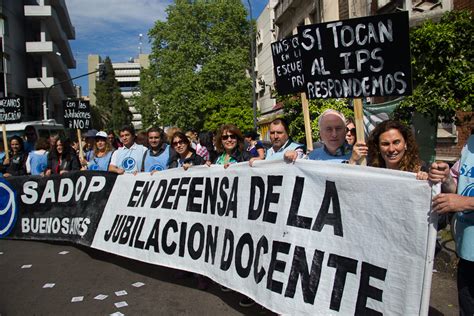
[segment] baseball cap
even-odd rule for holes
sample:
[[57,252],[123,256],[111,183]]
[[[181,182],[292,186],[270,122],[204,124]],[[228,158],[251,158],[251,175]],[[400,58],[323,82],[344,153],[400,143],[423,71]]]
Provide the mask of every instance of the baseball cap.
[[95,136],[96,138],[100,137],[103,138],[107,138],[107,133],[103,131],[98,131],[100,132],[97,132]]
[[94,138],[98,132],[98,131],[94,129],[90,129],[92,130],[88,130],[85,134],[84,137],[87,138]]

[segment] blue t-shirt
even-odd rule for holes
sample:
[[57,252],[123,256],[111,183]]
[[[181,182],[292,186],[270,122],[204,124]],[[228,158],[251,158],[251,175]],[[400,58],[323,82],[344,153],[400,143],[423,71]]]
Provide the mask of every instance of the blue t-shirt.
[[[469,261],[474,261],[474,209],[462,212],[456,212],[456,220],[455,230],[456,244],[458,255],[462,258]],[[467,144],[463,148],[461,154],[457,193],[464,196],[474,197],[474,135],[471,135],[468,140]]]
[[112,154],[112,158],[110,164],[122,169],[125,170],[125,173],[132,173],[136,171],[140,171],[142,164],[144,154],[147,148],[142,145],[134,143],[130,148],[122,147],[118,149]]
[[48,154],[48,152],[44,151],[43,153],[37,152],[39,151],[34,151],[29,153],[30,171],[31,175],[39,175],[46,170],[47,166]]
[[352,151],[350,146],[346,144],[345,144],[339,148],[338,149],[335,155],[333,155],[327,151],[328,150],[324,147],[326,146],[320,147],[314,150],[308,155],[308,159],[313,160],[318,160],[334,162],[339,163],[349,160],[352,154]]
[[88,162],[87,168],[88,170],[103,171],[108,171],[108,169],[112,155],[113,151],[108,151],[105,155],[101,157],[97,157],[93,154]]
[[165,143],[165,148],[163,152],[162,152],[158,155],[153,155],[151,149],[149,149],[146,151],[143,163],[144,163],[143,167],[143,171],[146,172],[150,172],[155,170],[158,171],[162,171],[168,169],[168,167],[170,156],[170,146],[166,144]]

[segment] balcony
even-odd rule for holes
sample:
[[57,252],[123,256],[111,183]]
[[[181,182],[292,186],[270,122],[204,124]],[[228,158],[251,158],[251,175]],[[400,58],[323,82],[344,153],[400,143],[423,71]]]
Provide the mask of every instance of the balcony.
[[76,63],[71,50],[68,40],[75,39],[75,31],[72,25],[68,26],[63,24],[70,20],[61,17],[61,13],[57,14],[58,7],[54,7],[54,9],[50,6],[26,5],[24,7],[26,17],[33,20],[40,20],[44,25],[47,31],[48,39],[52,40],[57,46],[59,51],[62,55],[64,61],[69,68],[76,68]]
[[274,9],[275,13],[275,24],[282,24],[283,21],[291,17],[294,13],[297,7],[299,7],[303,1],[301,0],[280,0],[277,4]]

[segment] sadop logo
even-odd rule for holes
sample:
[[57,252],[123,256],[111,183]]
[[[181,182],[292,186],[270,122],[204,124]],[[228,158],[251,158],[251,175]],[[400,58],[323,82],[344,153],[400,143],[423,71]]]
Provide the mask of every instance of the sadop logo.
[[163,166],[159,164],[157,164],[153,165],[150,169],[150,171],[162,171],[164,170]]
[[136,164],[136,161],[131,157],[127,157],[129,158],[125,158],[122,163],[122,166],[125,171],[129,171],[133,170]]
[[13,228],[16,222],[17,216],[17,212],[16,193],[10,185],[4,178],[0,178],[0,238],[7,236]]
[[36,174],[40,174],[41,172],[45,171],[46,167],[47,169],[47,164],[43,162],[37,165],[35,169],[36,173]]
[[99,166],[96,164],[91,165],[89,166],[89,170],[95,170],[95,171],[99,170]]
[[474,183],[470,183],[472,184],[467,185],[462,192],[461,195],[470,197],[474,197]]

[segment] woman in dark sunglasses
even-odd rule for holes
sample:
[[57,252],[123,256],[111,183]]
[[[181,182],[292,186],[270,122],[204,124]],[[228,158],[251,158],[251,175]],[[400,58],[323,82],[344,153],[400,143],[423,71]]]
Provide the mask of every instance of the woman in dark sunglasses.
[[216,144],[217,150],[220,154],[214,163],[216,164],[223,165],[225,169],[231,164],[250,160],[251,156],[248,152],[244,150],[244,139],[241,132],[238,127],[233,124],[225,124],[220,127],[218,132],[216,140]]
[[201,156],[197,155],[195,151],[192,147],[190,141],[183,132],[178,131],[173,134],[171,142],[172,147],[176,153],[176,155],[173,155],[170,162],[169,168],[173,168],[182,167],[186,170],[193,165],[202,165],[206,162]]
[[[172,134],[171,141],[171,145],[174,150],[176,154],[171,156],[170,161],[168,168],[178,168],[182,167],[185,170],[194,165],[201,165],[205,164],[205,160],[201,156],[197,155],[195,151],[192,147],[189,139],[186,134],[180,131],[178,131]],[[197,288],[201,290],[206,290],[210,284],[210,280],[206,277],[198,274],[194,274],[197,281]],[[193,276],[193,273],[182,270],[177,270],[175,273],[175,277],[179,279],[185,278]]]
[[354,121],[352,118],[346,118],[346,140],[349,145],[354,145],[356,142],[356,129]]

